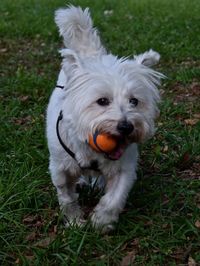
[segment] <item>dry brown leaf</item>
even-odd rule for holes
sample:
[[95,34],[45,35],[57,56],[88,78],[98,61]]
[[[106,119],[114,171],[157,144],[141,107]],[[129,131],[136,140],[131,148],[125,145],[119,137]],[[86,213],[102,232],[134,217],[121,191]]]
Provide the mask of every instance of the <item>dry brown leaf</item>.
[[22,125],[32,122],[32,118],[29,114],[28,116],[19,118],[13,118],[13,121],[15,125]]
[[170,226],[168,223],[164,223],[162,226],[163,229],[167,229],[171,227]]
[[196,266],[197,265],[194,259],[190,256],[188,260],[188,266]]
[[183,171],[184,170],[188,170],[186,169],[190,168],[192,162],[191,158],[191,154],[187,151],[186,151],[181,158],[178,165],[179,169]]
[[36,238],[36,234],[37,236],[36,232],[31,232],[30,234],[26,236],[26,240],[29,241],[34,241]]
[[198,82],[194,82],[196,81],[192,82],[189,89],[193,95],[195,95],[199,96],[200,94],[200,83]]
[[1,49],[0,50],[1,53],[5,53],[9,50],[7,48],[3,48]]
[[27,95],[21,95],[20,97],[19,95],[19,100],[22,102],[27,102],[25,101],[29,100],[29,96]]
[[[28,261],[30,262],[34,260],[34,256],[32,255],[27,255],[25,256]],[[31,263],[31,265],[32,265],[32,264]]]
[[120,266],[127,266],[132,265],[135,260],[136,254],[136,250],[133,250],[127,253],[127,254],[122,260],[120,264]]
[[195,222],[195,226],[198,228],[200,228],[200,221],[198,220]]
[[143,224],[146,226],[152,226],[153,225],[153,221],[151,220],[147,221]]
[[165,145],[163,149],[163,152],[166,153],[167,153],[169,149],[168,145]]
[[131,243],[132,246],[139,247],[139,238],[135,238]]
[[135,251],[139,249],[139,238],[137,238],[133,239],[130,243],[129,241],[124,244],[121,250],[124,251],[129,251],[134,249]]
[[18,257],[15,262],[15,264],[19,264],[20,263],[20,259]]
[[36,214],[37,215],[26,215],[23,220],[23,223],[27,225],[29,227],[34,227],[39,228],[43,226],[45,221],[43,220],[41,216]]
[[23,223],[28,224],[35,222],[38,218],[38,216],[36,215],[26,215],[23,219]]
[[190,125],[191,126],[196,125],[199,121],[199,119],[195,118],[191,119],[185,119],[184,121],[186,125]]
[[42,248],[46,248],[47,247],[55,240],[56,236],[56,234],[52,233],[48,236],[50,237],[47,237],[38,241],[34,246]]
[[197,119],[200,119],[200,114],[194,114],[193,117]]
[[57,230],[57,225],[54,225],[53,230],[54,233],[57,233],[58,229]]

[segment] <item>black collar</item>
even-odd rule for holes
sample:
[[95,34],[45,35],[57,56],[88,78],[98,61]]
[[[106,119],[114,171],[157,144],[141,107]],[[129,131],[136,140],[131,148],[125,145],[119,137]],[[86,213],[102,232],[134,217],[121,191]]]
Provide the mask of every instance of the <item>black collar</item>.
[[[98,166],[98,162],[97,160],[93,160],[91,161],[89,166],[82,167],[78,162],[75,156],[74,152],[71,151],[65,144],[62,139],[60,135],[59,128],[59,124],[62,119],[63,119],[63,115],[62,110],[61,110],[57,119],[56,126],[56,131],[58,139],[60,143],[63,148],[77,163],[79,167],[83,170],[89,170],[100,171]],[[60,87],[60,88],[63,86],[58,86],[58,85],[55,87]]]
[[58,85],[56,85],[56,88],[64,89],[64,86]]

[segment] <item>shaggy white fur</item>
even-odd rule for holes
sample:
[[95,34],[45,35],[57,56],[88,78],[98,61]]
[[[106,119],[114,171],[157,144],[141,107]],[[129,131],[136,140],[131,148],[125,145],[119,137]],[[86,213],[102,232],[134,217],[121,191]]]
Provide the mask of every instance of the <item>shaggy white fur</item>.
[[[93,24],[88,9],[83,10],[79,7],[70,6],[69,8],[56,10],[55,20],[60,33],[63,37],[66,48],[60,51],[63,58],[62,65],[57,84],[64,88],[56,87],[51,96],[47,111],[47,136],[50,155],[50,163],[49,167],[53,183],[56,187],[60,206],[65,216],[66,225],[83,222],[83,214],[78,204],[78,196],[75,190],[75,186],[81,175],[98,176],[103,176],[106,184],[105,193],[91,214],[90,218],[95,227],[103,227],[104,231],[113,229],[113,222],[117,221],[118,217],[124,206],[129,192],[136,178],[137,158],[138,160],[137,144],[151,137],[154,133],[154,121],[159,112],[157,106],[159,95],[157,88],[163,75],[149,68],[159,61],[159,54],[151,50],[133,58],[120,58],[108,53],[101,43],[97,30],[93,28]],[[93,150],[88,143],[88,137],[96,132],[105,133],[117,137],[119,143],[116,150],[106,156]],[[63,142],[75,155],[75,160],[64,150],[59,141],[56,132],[56,124],[61,109],[64,116],[59,125],[59,132]],[[82,169],[89,165],[92,161],[98,162],[99,172]]]

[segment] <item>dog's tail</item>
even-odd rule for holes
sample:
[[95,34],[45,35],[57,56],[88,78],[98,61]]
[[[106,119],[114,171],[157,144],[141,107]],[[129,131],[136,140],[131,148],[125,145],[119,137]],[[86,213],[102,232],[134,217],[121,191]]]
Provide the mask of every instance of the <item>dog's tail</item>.
[[65,9],[58,9],[55,13],[55,21],[59,29],[60,35],[62,35],[64,39],[64,43],[67,48],[72,50],[81,55],[90,56],[94,56],[98,54],[105,54],[106,52],[104,48],[101,43],[97,30],[93,27],[93,23],[90,16],[89,9],[87,8],[84,10],[79,7],[70,6]]

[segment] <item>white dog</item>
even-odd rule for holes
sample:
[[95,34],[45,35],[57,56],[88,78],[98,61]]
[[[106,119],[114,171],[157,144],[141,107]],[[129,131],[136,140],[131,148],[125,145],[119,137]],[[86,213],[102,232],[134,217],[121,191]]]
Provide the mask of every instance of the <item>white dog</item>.
[[[78,197],[75,187],[81,175],[88,176],[103,176],[105,180],[105,192],[90,216],[92,224],[97,228],[102,227],[104,231],[112,229],[113,223],[117,221],[120,213],[124,206],[129,192],[136,179],[136,172],[138,155],[137,144],[142,142],[152,136],[154,132],[154,121],[159,112],[157,106],[159,95],[157,88],[163,75],[149,68],[159,61],[159,54],[151,50],[137,56],[132,59],[118,57],[108,53],[101,43],[97,30],[93,27],[88,8],[83,10],[79,7],[70,6],[69,8],[56,10],[55,21],[64,40],[65,48],[60,51],[63,58],[62,66],[55,89],[52,94],[47,111],[47,135],[50,154],[50,163],[49,167],[53,183],[56,187],[60,206],[66,220],[66,225],[73,223],[80,224],[83,220],[83,214],[78,204]],[[111,153],[96,152],[88,143],[88,137],[96,132],[109,134],[119,140],[117,147]]]

